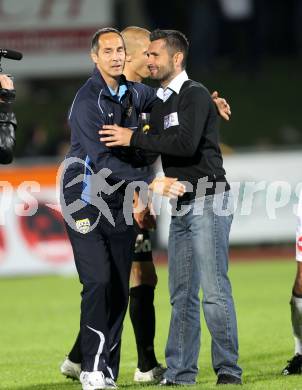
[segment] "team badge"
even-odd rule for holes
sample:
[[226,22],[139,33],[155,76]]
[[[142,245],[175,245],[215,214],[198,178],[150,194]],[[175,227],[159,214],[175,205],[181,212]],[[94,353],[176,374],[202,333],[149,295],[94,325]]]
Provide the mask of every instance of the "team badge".
[[126,115],[129,119],[131,115],[133,110],[133,105],[129,105],[129,108],[128,106],[125,112]]
[[76,221],[76,226],[78,231],[83,234],[87,234],[89,232],[90,224],[90,220],[87,218],[79,220]]

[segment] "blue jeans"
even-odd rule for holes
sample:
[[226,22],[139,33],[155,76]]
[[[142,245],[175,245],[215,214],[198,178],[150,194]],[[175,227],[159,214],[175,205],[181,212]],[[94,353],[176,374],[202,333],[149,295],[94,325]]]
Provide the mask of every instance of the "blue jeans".
[[227,274],[228,266],[229,233],[233,216],[232,212],[233,202],[230,191],[216,195],[210,195],[193,201],[186,206],[189,210],[184,216],[172,216],[170,228],[168,249],[170,302],[172,306],[172,312],[168,339],[166,349],[166,356],[167,370],[164,377],[173,382],[181,384],[194,384],[198,371],[198,359],[200,347],[200,304],[199,293],[201,288],[203,292],[203,298],[202,302],[205,319],[212,338],[212,365],[217,375],[225,373],[241,378],[242,369],[237,365],[238,355],[238,345],[236,317],[230,282]]

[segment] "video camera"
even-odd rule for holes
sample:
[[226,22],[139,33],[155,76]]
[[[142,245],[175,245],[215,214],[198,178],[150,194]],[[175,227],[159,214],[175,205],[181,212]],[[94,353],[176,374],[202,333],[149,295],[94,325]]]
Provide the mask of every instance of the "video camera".
[[[0,73],[2,73],[2,70],[1,61],[3,57],[8,59],[15,60],[21,60],[23,56],[24,55],[20,52],[16,51],[7,49],[0,49]],[[3,88],[0,84],[0,99],[8,103],[14,101],[15,97],[15,90],[10,90]],[[12,75],[6,75],[9,77],[12,79]]]

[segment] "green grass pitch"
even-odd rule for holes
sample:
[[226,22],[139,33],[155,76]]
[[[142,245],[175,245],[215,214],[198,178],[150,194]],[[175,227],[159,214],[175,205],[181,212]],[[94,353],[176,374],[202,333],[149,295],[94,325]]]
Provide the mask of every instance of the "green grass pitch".
[[[60,363],[69,349],[76,335],[79,321],[78,317],[80,297],[80,285],[77,278],[53,277],[43,277],[0,280],[0,389],[13,390],[69,390],[82,389],[78,383],[67,380],[60,375],[58,368]],[[230,273],[238,317],[240,349],[240,364],[244,371],[244,384],[242,389],[302,389],[302,376],[283,377],[279,374],[286,362],[293,354],[293,342],[291,333],[289,299],[295,271],[295,260],[291,261],[263,261],[230,263]],[[158,266],[159,283],[156,292],[157,330],[156,349],[160,361],[164,363],[164,349],[168,328],[170,312],[167,287],[167,268]],[[129,390],[141,387],[132,383],[133,372],[136,366],[136,356],[134,338],[128,316],[124,327],[122,356],[119,382],[119,387]],[[210,340],[208,332],[202,319],[203,338],[199,366],[198,389],[214,389],[216,379],[211,367],[210,354]],[[235,386],[227,386],[231,390]]]

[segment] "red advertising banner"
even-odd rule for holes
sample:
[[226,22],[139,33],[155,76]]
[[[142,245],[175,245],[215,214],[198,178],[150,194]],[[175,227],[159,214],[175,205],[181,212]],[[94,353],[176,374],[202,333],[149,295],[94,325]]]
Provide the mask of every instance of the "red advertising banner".
[[47,75],[63,76],[87,74],[92,66],[89,55],[91,37],[97,29],[113,24],[113,2],[108,0],[0,0],[0,48],[22,51],[24,57],[21,64],[11,61],[7,64],[6,60],[3,60],[5,71],[20,77],[33,77]]

